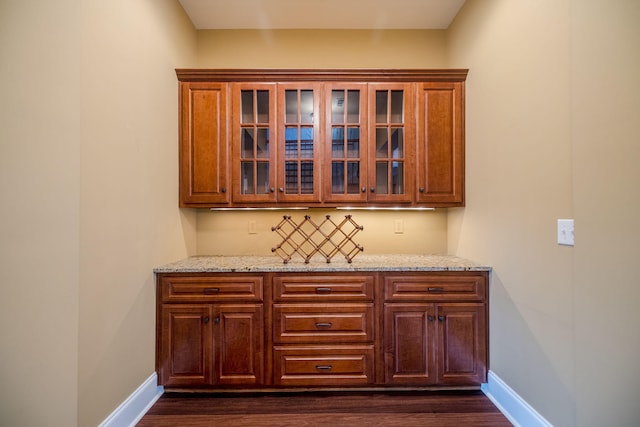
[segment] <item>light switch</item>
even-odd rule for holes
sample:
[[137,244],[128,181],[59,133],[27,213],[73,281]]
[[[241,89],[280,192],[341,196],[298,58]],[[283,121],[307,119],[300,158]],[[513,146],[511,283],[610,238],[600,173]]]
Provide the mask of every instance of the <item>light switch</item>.
[[257,225],[255,220],[250,220],[248,223],[248,233],[251,234],[257,234]]
[[404,232],[404,224],[402,219],[396,219],[394,222],[394,233],[399,234],[405,233]]
[[574,219],[557,219],[557,234],[558,244],[563,245],[574,246]]

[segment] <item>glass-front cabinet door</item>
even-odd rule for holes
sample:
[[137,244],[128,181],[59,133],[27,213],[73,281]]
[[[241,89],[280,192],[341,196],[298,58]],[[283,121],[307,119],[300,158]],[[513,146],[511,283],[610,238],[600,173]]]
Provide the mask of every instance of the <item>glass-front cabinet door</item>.
[[320,202],[320,180],[322,152],[320,143],[323,139],[321,133],[322,129],[319,124],[321,115],[320,106],[321,84],[315,83],[287,83],[278,85],[278,173],[277,198],[279,202]]
[[232,172],[233,200],[237,202],[259,203],[276,202],[276,124],[276,84],[237,83],[232,85],[232,130],[232,155],[233,163]]
[[368,197],[369,201],[386,202],[411,202],[413,193],[415,176],[409,174],[413,167],[415,144],[415,115],[412,84],[371,84],[369,88],[370,123],[369,144],[369,164]]
[[330,202],[365,202],[367,198],[367,110],[367,85],[355,83],[327,83],[325,87],[325,146],[323,171],[324,187],[324,200]]

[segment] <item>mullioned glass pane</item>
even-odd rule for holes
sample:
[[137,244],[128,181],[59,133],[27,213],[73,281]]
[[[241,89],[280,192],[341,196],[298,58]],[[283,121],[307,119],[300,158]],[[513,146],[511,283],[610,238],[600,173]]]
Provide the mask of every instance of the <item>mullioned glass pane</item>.
[[389,153],[388,152],[388,130],[385,126],[385,128],[376,128],[376,158],[387,158]]
[[331,106],[332,116],[332,123],[337,124],[344,123],[345,99],[345,95],[344,90],[332,90],[332,102]]
[[241,194],[255,194],[254,187],[254,175],[253,162],[241,162]]
[[344,194],[344,162],[332,162],[332,194]]
[[347,123],[360,123],[360,90],[349,90],[347,98]]
[[270,145],[269,136],[269,128],[257,128],[256,158],[269,158]]
[[285,123],[297,123],[298,119],[298,90],[285,90]]
[[404,158],[404,128],[391,128],[391,158]]
[[376,91],[376,123],[388,123],[388,91]]
[[257,123],[265,124],[269,122],[269,92],[266,90],[257,90],[257,112],[258,118]]
[[257,177],[256,182],[257,188],[257,192],[262,194],[266,194],[270,192],[269,173],[269,162],[257,162]]
[[253,97],[253,90],[241,90],[241,123],[254,123],[253,111],[254,113],[253,106],[254,108]]
[[311,90],[300,90],[300,123],[313,123],[314,119],[313,91]]
[[403,123],[404,97],[403,91],[391,91],[391,123]]
[[254,128],[242,128],[241,131],[241,158],[254,158],[254,146],[255,142],[254,135]]
[[385,161],[381,162],[376,162],[376,192],[380,194],[388,194],[389,191],[388,186],[388,162]]

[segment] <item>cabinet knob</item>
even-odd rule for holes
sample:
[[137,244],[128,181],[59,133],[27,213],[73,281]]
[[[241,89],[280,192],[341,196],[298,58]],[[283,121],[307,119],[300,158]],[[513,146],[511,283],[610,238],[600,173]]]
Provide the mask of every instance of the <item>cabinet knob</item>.
[[209,320],[209,317],[207,316],[206,315],[203,319],[203,323],[208,324]]
[[274,187],[270,187],[270,189],[269,189],[271,193],[275,192],[275,188]]
[[366,192],[366,187],[363,186],[361,189],[361,190],[363,193]]
[[438,320],[441,322],[443,322],[445,319],[445,317],[443,316],[438,316]]
[[221,323],[220,322],[220,317],[215,317],[214,319],[214,323],[217,324]]
[[226,188],[224,187],[222,187],[221,190],[222,193],[226,193]]
[[373,187],[371,187],[370,190],[370,192],[374,193],[375,192],[375,188]]
[[420,187],[419,191],[422,193],[426,192],[425,191],[425,188],[424,187]]
[[430,315],[427,316],[427,317],[430,322],[434,321],[434,316]]
[[283,187],[279,187],[279,192],[284,192],[284,188]]

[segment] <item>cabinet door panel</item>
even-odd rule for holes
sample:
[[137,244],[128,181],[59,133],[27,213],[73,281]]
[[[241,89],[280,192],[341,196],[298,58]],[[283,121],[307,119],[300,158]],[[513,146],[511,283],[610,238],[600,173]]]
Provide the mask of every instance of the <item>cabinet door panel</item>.
[[418,178],[418,185],[416,198],[419,203],[427,203],[433,206],[462,206],[464,202],[464,115],[463,83],[458,82],[450,83],[423,83],[419,85],[418,104],[418,156],[417,160]]
[[224,304],[215,307],[215,313],[214,323],[216,329],[214,333],[215,341],[215,372],[217,376],[215,383],[223,385],[255,385],[263,383],[264,347],[263,314],[263,308],[261,304],[244,304],[238,305]]
[[415,156],[415,130],[414,85],[401,83],[369,84],[369,105],[370,111],[368,151],[369,162],[368,167],[368,200],[372,202],[411,203],[413,198],[414,180],[413,175]]
[[322,145],[324,131],[320,125],[322,118],[321,104],[322,88],[321,83],[280,83],[278,87],[278,181],[277,196],[278,202],[319,202],[321,198],[321,168],[323,156]]
[[180,202],[183,207],[229,203],[228,180],[227,118],[227,83],[181,83],[181,130],[180,153],[181,170],[180,177]]
[[437,309],[438,329],[438,351],[437,360],[439,376],[439,383],[447,385],[459,385],[480,384],[486,381],[487,346],[486,339],[486,320],[485,306],[481,304],[439,304]]
[[368,138],[367,85],[355,83],[327,83],[324,88],[326,109],[325,118],[325,133],[327,140],[325,151],[325,160],[323,168],[324,190],[324,201],[331,202],[365,202],[367,198],[367,145]]
[[162,305],[161,312],[161,322],[162,328],[160,332],[158,379],[160,385],[169,386],[197,386],[208,385],[212,383],[211,367],[212,349],[212,310],[210,305],[171,305]]
[[278,168],[276,157],[277,132],[276,119],[276,84],[240,83],[231,84],[232,97],[232,143],[231,141],[233,203],[272,203],[276,201],[276,175]]
[[384,331],[386,383],[390,385],[428,385],[436,378],[433,372],[434,314],[433,304],[404,304],[392,303],[384,305]]

